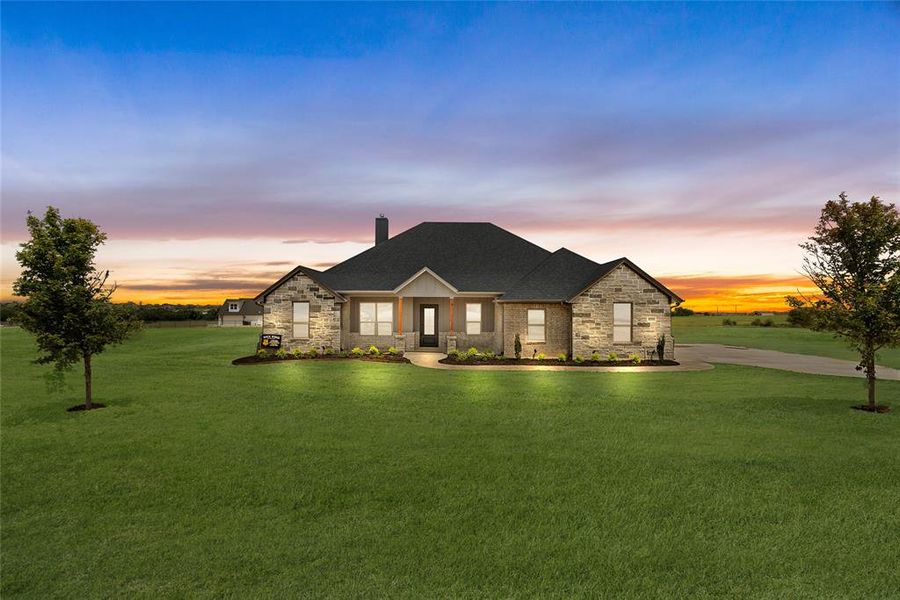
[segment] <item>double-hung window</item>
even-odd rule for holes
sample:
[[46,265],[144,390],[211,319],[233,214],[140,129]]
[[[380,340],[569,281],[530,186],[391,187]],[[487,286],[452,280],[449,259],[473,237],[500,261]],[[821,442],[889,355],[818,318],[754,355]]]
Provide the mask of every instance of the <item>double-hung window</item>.
[[292,334],[294,338],[300,338],[305,339],[309,338],[309,302],[301,301],[303,302],[293,302],[293,330]]
[[481,332],[482,304],[480,303],[466,303],[466,334],[480,334]]
[[360,334],[365,335],[378,335],[382,336],[391,335],[393,322],[393,302],[362,302],[360,305]]
[[528,342],[545,342],[545,309],[527,309],[527,338]]
[[632,341],[632,303],[613,303],[613,343],[628,343]]

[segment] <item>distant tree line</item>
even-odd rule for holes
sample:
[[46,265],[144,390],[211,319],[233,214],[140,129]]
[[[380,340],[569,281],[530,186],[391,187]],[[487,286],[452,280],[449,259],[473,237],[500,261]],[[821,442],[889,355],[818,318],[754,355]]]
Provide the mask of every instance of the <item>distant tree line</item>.
[[150,304],[125,303],[133,311],[139,320],[146,322],[167,321],[182,321],[199,320],[212,321],[217,319],[218,306],[212,305],[200,305]]
[[[217,317],[218,306],[208,305],[143,304],[139,303],[126,303],[120,305],[132,313],[136,319],[145,322],[172,321],[214,321]],[[0,304],[0,322],[7,324],[16,324],[16,317],[21,313],[21,302],[6,302]]]

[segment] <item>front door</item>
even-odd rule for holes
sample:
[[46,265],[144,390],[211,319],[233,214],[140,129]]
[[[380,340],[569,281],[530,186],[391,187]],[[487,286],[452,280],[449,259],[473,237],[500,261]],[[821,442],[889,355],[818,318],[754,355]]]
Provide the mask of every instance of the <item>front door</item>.
[[420,306],[420,338],[419,345],[423,347],[438,347],[438,306],[431,304],[424,304]]

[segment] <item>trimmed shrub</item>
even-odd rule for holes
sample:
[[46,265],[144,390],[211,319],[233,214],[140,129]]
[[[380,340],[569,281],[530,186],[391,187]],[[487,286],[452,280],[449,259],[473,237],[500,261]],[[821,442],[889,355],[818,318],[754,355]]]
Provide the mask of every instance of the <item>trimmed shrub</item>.
[[397,356],[401,353],[399,351],[395,346],[391,346],[387,349],[386,353],[389,355],[393,356]]
[[601,361],[601,357],[600,353],[595,351],[590,356],[590,360],[594,362],[599,362]]
[[666,335],[662,334],[657,340],[656,349],[659,360],[662,361],[664,357],[664,353],[666,344]]
[[448,356],[448,357],[455,358],[459,357],[459,350],[455,348],[452,349],[447,352]]
[[492,349],[488,349],[483,352],[483,357],[486,359],[493,359],[497,357],[495,353]]
[[521,358],[522,346],[520,339],[520,335],[516,332],[514,343],[514,351],[516,360]]
[[561,352],[557,355],[557,360],[561,362],[565,362],[567,360],[567,356],[565,353]]
[[283,359],[287,358],[287,353],[285,349],[283,348],[279,348],[275,353],[275,357],[279,359]]
[[309,358],[313,358],[313,359],[318,357],[318,351],[316,348],[312,348],[308,351],[307,355]]
[[640,364],[642,362],[642,358],[640,354],[635,352],[636,353],[633,353],[629,354],[628,359],[632,362],[636,364]]
[[478,352],[477,348],[473,346],[469,348],[466,352],[467,357],[475,357],[478,353]]
[[291,352],[294,357],[298,359],[303,358],[304,353],[302,349],[298,348],[294,348]]
[[330,347],[325,347],[323,351],[323,355],[327,356],[331,356],[335,354],[334,348],[329,346]]
[[269,353],[264,349],[258,349],[256,353],[256,357],[262,359],[266,359],[269,355]]
[[575,355],[573,361],[579,364],[584,362],[584,358],[579,355]]
[[379,356],[381,353],[379,349],[375,346],[371,345],[368,349],[366,353],[371,356]]
[[361,357],[364,355],[364,351],[360,348],[358,347],[354,347],[351,351],[351,355],[355,357]]
[[541,352],[535,355],[536,360],[542,361],[546,359],[546,357],[545,353]]
[[611,362],[615,362],[618,361],[618,356],[616,352],[609,352],[607,356],[607,361]]

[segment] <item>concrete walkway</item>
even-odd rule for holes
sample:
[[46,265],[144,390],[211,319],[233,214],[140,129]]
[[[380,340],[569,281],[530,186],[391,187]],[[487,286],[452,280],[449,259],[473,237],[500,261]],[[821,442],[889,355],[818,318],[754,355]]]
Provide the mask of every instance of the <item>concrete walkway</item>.
[[[865,377],[855,369],[856,363],[852,361],[815,356],[715,344],[676,345],[676,358],[681,365],[658,367],[580,367],[555,365],[552,360],[546,365],[450,365],[439,363],[447,355],[436,352],[406,352],[404,356],[417,366],[436,369],[457,370],[492,370],[605,372],[657,372],[698,371],[712,369],[712,363],[723,363],[768,368],[812,374],[852,377]],[[900,370],[879,366],[877,370],[877,378],[885,380],[900,380]]]
[[554,360],[548,360],[548,365],[453,365],[443,364],[438,361],[446,357],[446,354],[435,352],[416,352],[410,351],[403,354],[415,365],[421,367],[450,370],[511,371],[566,371],[589,372],[659,372],[707,370],[714,368],[710,363],[697,361],[691,362],[679,361],[681,365],[673,366],[636,367],[600,366],[578,367],[574,366],[556,365]]
[[[828,375],[863,378],[864,374],[856,369],[857,362],[826,357],[780,352],[776,351],[716,344],[685,344],[676,346],[676,356],[679,361],[734,364],[784,370],[812,374]],[[877,378],[887,380],[900,380],[900,370],[878,365],[876,372]]]

